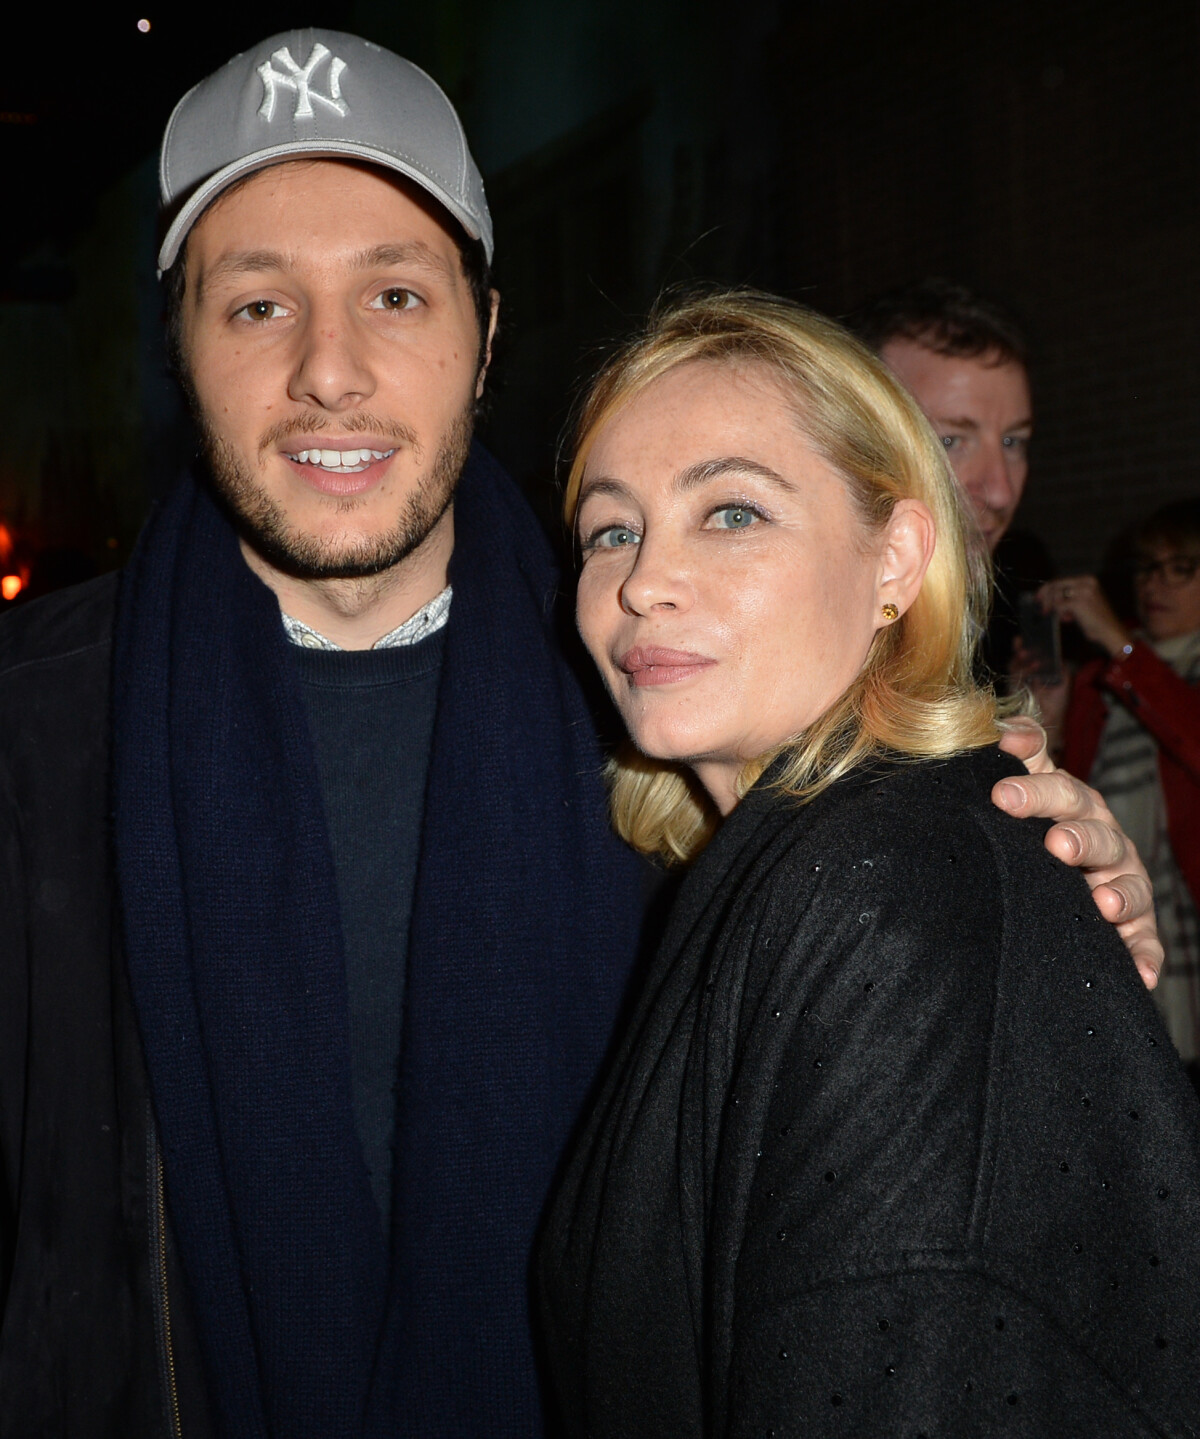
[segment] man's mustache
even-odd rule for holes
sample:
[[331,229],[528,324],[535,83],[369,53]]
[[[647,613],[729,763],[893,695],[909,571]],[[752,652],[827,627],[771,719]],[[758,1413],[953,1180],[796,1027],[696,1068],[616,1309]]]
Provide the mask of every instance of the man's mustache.
[[279,421],[261,436],[258,447],[260,455],[269,449],[279,446],[294,435],[301,434],[310,435],[335,430],[340,435],[366,433],[396,442],[397,446],[406,446],[412,449],[417,459],[421,457],[421,447],[414,431],[404,424],[360,411],[352,411],[334,421],[324,414],[298,415]]

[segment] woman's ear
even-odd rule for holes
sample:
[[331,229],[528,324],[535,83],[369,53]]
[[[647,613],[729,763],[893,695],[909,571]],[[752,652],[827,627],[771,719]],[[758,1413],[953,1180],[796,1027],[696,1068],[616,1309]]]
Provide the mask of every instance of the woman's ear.
[[917,596],[936,544],[936,530],[931,512],[923,502],[914,498],[902,498],[896,502],[885,531],[876,587],[877,609],[877,629],[893,622],[909,608]]

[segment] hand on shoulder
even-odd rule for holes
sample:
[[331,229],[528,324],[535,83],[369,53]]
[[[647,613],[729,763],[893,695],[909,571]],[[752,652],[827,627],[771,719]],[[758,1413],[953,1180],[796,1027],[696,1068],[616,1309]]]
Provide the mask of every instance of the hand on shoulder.
[[1045,733],[1034,721],[1019,717],[1008,721],[999,747],[1026,765],[1028,776],[998,781],[991,796],[998,807],[1018,818],[1048,818],[1054,822],[1045,839],[1046,848],[1065,863],[1081,869],[1099,911],[1118,931],[1149,990],[1156,986],[1165,955],[1158,935],[1150,881],[1142,860],[1100,794],[1074,776],[1056,767],[1047,753]]

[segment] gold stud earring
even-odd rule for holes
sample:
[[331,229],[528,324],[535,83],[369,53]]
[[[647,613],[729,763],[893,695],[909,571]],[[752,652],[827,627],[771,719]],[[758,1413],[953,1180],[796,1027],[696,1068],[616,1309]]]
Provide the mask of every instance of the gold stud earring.
[[893,603],[887,603],[882,606],[882,612],[884,619],[890,622],[896,620],[899,615],[898,607]]

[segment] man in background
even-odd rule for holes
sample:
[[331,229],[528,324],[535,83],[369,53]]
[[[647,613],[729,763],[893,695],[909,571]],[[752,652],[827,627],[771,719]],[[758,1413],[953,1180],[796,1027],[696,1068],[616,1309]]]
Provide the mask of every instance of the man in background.
[[1033,419],[1026,338],[1016,320],[998,304],[975,295],[967,286],[942,278],[928,278],[887,293],[861,310],[855,326],[916,399],[944,444],[950,462],[972,505],[981,541],[995,562],[996,596],[983,650],[984,669],[997,676],[1006,675],[1020,626],[1018,594],[1033,592],[1053,574],[1053,561],[1034,534],[1009,532],[1027,482]]
[[891,292],[864,308],[855,326],[916,399],[944,444],[952,466],[971,501],[986,548],[993,554],[1012,521],[1026,485],[1033,420],[1026,341],[1015,321],[996,304],[978,297],[964,285],[933,277]]

